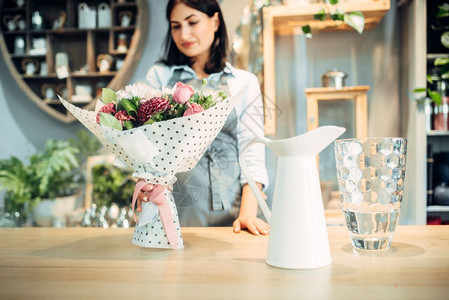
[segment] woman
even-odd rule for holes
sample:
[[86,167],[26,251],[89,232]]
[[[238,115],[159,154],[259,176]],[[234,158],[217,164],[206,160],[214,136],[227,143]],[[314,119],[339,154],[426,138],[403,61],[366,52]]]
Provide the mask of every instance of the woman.
[[[170,0],[167,5],[166,16],[170,25],[166,37],[165,58],[148,71],[147,79],[153,88],[172,87],[178,80],[200,88],[202,79],[206,79],[209,87],[226,91],[233,96],[244,90],[244,95],[228,118],[227,122],[210,147],[194,169],[188,172],[177,174],[177,181],[174,186],[173,193],[177,205],[181,226],[228,226],[232,224],[235,233],[245,228],[255,235],[269,233],[269,225],[257,217],[257,201],[240,171],[238,160],[239,150],[251,139],[256,136],[263,136],[263,106],[259,83],[256,76],[246,71],[237,69],[226,62],[228,41],[226,29],[220,7],[215,0]],[[247,150],[248,166],[260,189],[268,185],[268,177],[265,165],[265,154],[263,145],[257,144]],[[145,193],[140,193],[139,200],[148,201]]]

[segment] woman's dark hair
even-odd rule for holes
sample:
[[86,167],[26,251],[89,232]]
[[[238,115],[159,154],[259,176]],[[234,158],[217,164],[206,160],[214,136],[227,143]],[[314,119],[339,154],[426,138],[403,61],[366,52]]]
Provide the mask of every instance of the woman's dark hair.
[[165,57],[160,62],[168,66],[177,65],[186,65],[191,66],[195,61],[181,53],[173,41],[171,33],[170,16],[173,9],[178,3],[182,3],[192,8],[202,12],[211,17],[218,12],[219,24],[218,30],[215,32],[214,41],[211,46],[211,54],[209,62],[206,63],[205,72],[209,74],[220,72],[224,69],[226,61],[228,47],[228,43],[226,27],[220,7],[216,0],[169,0],[166,10],[166,18],[169,23],[168,31],[165,40]]

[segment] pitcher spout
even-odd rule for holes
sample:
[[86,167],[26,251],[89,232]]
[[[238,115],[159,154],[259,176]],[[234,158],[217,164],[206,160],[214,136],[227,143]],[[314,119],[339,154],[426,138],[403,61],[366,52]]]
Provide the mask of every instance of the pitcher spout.
[[322,126],[298,136],[292,138],[274,141],[270,141],[271,146],[278,156],[315,156],[346,131],[346,128],[335,126]]

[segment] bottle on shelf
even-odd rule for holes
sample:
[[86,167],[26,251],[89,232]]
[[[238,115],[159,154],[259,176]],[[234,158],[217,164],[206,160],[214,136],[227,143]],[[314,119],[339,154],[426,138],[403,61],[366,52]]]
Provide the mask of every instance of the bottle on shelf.
[[449,100],[448,85],[445,80],[441,80],[437,82],[437,90],[441,97],[441,105],[435,105],[434,126],[434,130],[443,131],[449,131]]
[[36,30],[40,30],[43,29],[43,20],[42,16],[41,16],[39,11],[34,11],[32,17],[31,21],[32,25],[32,29]]

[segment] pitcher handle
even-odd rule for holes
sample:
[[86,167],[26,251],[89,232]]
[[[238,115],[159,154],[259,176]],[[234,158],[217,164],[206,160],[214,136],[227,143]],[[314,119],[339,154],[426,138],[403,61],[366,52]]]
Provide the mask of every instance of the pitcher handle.
[[242,171],[248,181],[248,183],[256,198],[266,220],[269,225],[271,222],[271,212],[266,202],[263,198],[257,186],[248,169],[246,162],[246,153],[248,148],[252,145],[256,143],[261,143],[271,148],[271,140],[267,138],[263,137],[261,138],[255,138],[246,144],[241,151],[239,158],[239,163]]

